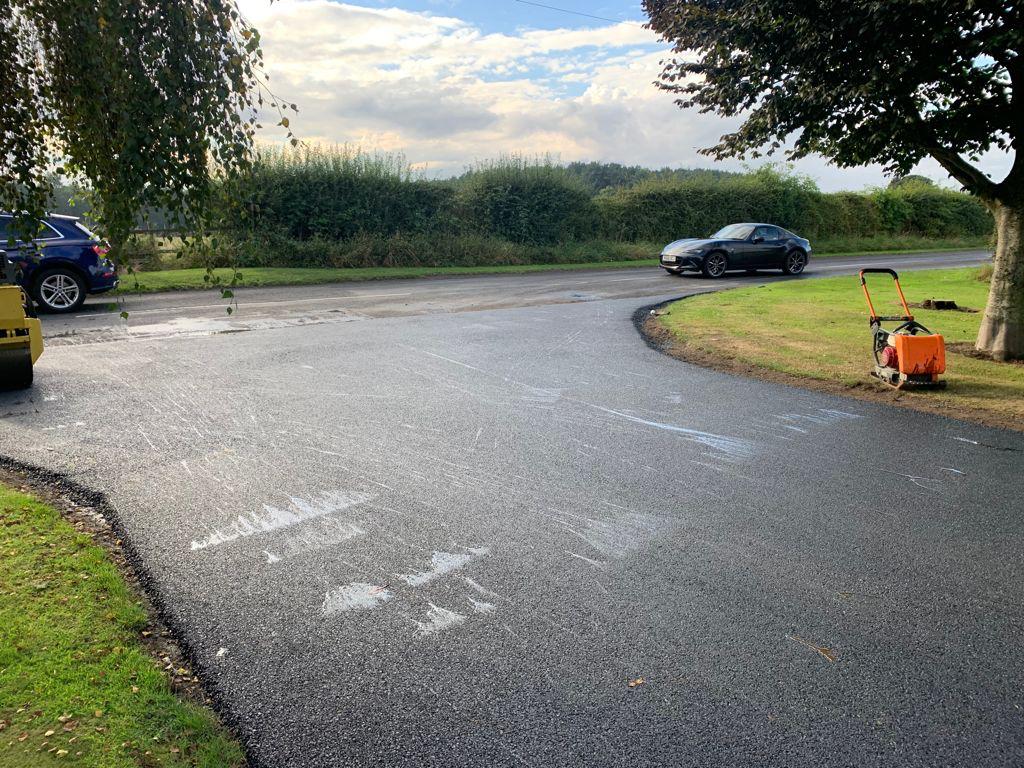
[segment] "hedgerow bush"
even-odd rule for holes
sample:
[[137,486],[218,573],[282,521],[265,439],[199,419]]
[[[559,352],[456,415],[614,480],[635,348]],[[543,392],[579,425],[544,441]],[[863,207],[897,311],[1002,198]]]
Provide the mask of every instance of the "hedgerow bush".
[[765,221],[804,231],[814,220],[815,197],[820,195],[809,179],[779,173],[770,168],[763,168],[752,174],[721,179],[703,178],[646,181],[631,187],[599,195],[595,199],[599,212],[602,232],[605,236],[626,240],[660,240],[709,235],[727,224],[743,221]]
[[718,180],[697,178],[683,181],[650,181],[596,196],[595,200],[599,209],[603,233],[612,238],[665,240],[681,237],[705,236],[732,222],[753,221],[773,223],[811,238],[870,237],[882,234],[895,236],[908,235],[939,238],[981,236],[992,230],[991,216],[979,201],[968,195],[932,186],[908,185],[865,193],[821,193],[811,180],[765,167],[751,174]]
[[307,267],[403,267],[490,266],[625,261],[650,258],[661,245],[654,243],[628,243],[604,240],[581,241],[548,245],[531,245],[515,243],[503,239],[472,234],[401,234],[389,236],[362,234],[346,240],[333,240],[318,237],[299,241],[280,236],[263,234],[236,241],[232,250],[235,264],[240,267],[282,266]]
[[893,206],[894,219],[891,224],[895,232],[910,232],[932,237],[939,237],[988,234],[992,228],[992,219],[987,210],[973,197],[932,186],[910,185],[894,190],[887,190],[888,194],[899,196],[899,206]]
[[229,199],[240,201],[246,217],[224,216],[239,231],[270,233],[298,241],[318,238],[336,240],[350,238],[364,233],[385,234],[449,231],[455,224],[452,209],[454,189],[450,183],[430,182],[415,178],[401,155],[364,153],[346,148],[313,147],[296,150],[267,150],[258,157],[250,174],[236,181]]
[[524,245],[547,245],[595,237],[598,230],[598,211],[588,191],[579,178],[548,161],[533,161],[520,157],[513,156],[480,165],[461,179],[456,192],[457,214],[468,230],[476,234],[499,238]]
[[812,239],[849,242],[920,237],[958,239],[985,236],[993,226],[987,210],[973,197],[934,186],[913,182],[864,193],[822,193],[810,179],[768,167],[746,174],[655,174],[629,187],[606,189],[594,196],[579,175],[546,159],[532,160],[514,156],[479,165],[458,179],[430,180],[416,175],[400,155],[368,154],[343,147],[262,152],[249,175],[235,182],[222,216],[236,262],[244,266],[473,266],[622,258],[609,243],[642,244],[653,253],[658,244],[684,237],[705,236],[734,221],[772,222]]

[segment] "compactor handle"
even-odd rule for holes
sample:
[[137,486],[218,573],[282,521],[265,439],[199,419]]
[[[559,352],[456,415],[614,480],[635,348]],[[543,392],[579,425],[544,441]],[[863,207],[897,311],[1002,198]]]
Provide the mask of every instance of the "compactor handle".
[[[886,268],[864,268],[859,271],[859,275],[863,290],[870,312],[870,322],[874,324],[879,321],[884,320],[893,320],[912,321],[913,317],[905,298],[896,271]],[[870,297],[865,278],[865,274],[886,274],[892,277],[894,281],[896,289],[905,312],[905,316],[881,316],[877,314],[874,308]]]
[[898,281],[898,275],[894,270],[886,268],[866,268],[860,270],[859,274],[862,284],[865,284],[864,274],[889,274],[894,280]]

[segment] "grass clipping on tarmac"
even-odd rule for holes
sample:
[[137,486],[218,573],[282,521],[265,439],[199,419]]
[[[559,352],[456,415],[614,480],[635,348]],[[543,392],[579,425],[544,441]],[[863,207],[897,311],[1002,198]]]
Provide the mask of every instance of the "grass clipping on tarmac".
[[0,484],[0,764],[6,768],[39,768],[52,765],[100,766],[110,768],[125,766],[243,766],[243,752],[209,709],[174,694],[166,671],[142,639],[150,622],[147,611],[104,550],[87,534],[78,532],[56,509]]
[[[1024,431],[1024,364],[1003,363],[971,355],[989,289],[977,268],[904,272],[900,279],[909,302],[920,303],[928,299],[953,299],[960,308],[978,311],[927,310],[911,306],[915,318],[935,333],[943,334],[947,347],[947,390],[896,391],[885,386],[869,375],[873,365],[867,307],[857,277],[794,280],[691,297],[670,304],[661,316],[648,321],[646,329],[668,352],[682,359],[727,371],[904,406]],[[902,314],[892,280],[885,276],[868,275],[869,287],[877,311],[882,314]]]

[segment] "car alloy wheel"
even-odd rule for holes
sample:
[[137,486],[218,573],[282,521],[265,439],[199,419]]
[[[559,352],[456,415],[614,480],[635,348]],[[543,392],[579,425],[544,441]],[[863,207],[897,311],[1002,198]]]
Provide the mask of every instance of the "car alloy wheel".
[[79,305],[82,300],[82,288],[78,280],[70,274],[58,271],[45,275],[40,282],[38,291],[40,300],[48,309],[58,312],[69,311]]
[[716,278],[723,276],[728,266],[728,261],[725,254],[716,251],[710,254],[705,258],[703,266],[703,273],[709,277]]
[[792,251],[786,256],[785,272],[790,275],[796,275],[802,273],[807,263],[807,257],[802,251]]

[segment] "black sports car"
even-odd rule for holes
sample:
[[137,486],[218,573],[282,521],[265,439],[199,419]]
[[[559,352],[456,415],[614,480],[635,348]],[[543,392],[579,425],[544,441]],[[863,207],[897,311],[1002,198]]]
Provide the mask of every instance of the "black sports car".
[[751,223],[740,223],[726,226],[707,239],[682,239],[669,244],[663,250],[660,256],[661,267],[671,274],[679,274],[685,271],[698,271],[710,278],[717,278],[732,270],[781,269],[785,274],[794,275],[802,273],[808,264],[811,248],[809,241],[775,225]]

